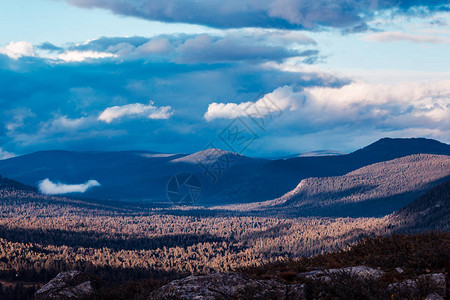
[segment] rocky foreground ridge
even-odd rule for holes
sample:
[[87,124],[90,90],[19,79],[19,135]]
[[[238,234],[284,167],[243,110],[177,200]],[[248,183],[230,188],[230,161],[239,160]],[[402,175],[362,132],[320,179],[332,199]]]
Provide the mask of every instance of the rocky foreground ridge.
[[[365,266],[347,267],[348,268],[316,270],[297,274],[297,278],[304,279],[306,283],[298,283],[292,284],[273,279],[257,279],[238,272],[216,273],[206,275],[190,276],[183,279],[173,281],[152,292],[149,299],[159,300],[180,299],[203,299],[207,300],[224,299],[268,299],[295,300],[308,299],[307,292],[311,285],[337,284],[337,280],[350,279],[356,282],[361,281],[372,282],[376,285],[387,272]],[[65,299],[102,299],[100,292],[87,275],[77,271],[61,272],[52,280],[36,292],[36,300]],[[420,299],[433,300],[448,299],[449,294],[448,285],[448,276],[443,273],[424,274],[414,279],[409,279],[399,282],[388,284],[385,295],[391,295],[391,299]],[[402,273],[403,269],[397,268],[396,272]]]
[[89,275],[76,271],[62,272],[35,293],[36,300],[57,299],[229,299],[381,299],[449,299],[450,295],[448,272],[450,268],[450,234],[445,232],[440,233],[404,234],[395,234],[388,237],[381,236],[364,238],[348,249],[315,256],[284,260],[253,267],[242,268],[234,272],[221,272],[202,275],[194,275],[168,282],[161,281],[157,284],[150,287],[148,282],[138,286],[139,294],[125,294],[126,286],[121,286],[118,293],[111,293],[111,288]]

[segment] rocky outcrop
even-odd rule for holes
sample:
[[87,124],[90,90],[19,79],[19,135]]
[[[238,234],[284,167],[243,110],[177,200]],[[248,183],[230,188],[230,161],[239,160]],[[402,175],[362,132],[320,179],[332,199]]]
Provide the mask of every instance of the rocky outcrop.
[[427,299],[440,299],[446,297],[447,292],[446,289],[447,284],[446,279],[446,275],[441,273],[437,273],[433,274],[427,274],[419,276],[416,280],[409,279],[398,283],[394,283],[389,286],[389,290],[394,294],[398,294],[405,297],[411,297],[416,296],[416,292],[419,290],[430,290],[431,292],[427,297]]
[[[382,281],[387,279],[384,271],[364,266],[358,266],[338,269],[324,269],[298,274],[299,280],[295,283],[287,283],[274,279],[259,279],[240,273],[232,272],[190,276],[183,279],[173,281],[145,295],[154,300],[178,299],[182,300],[199,299],[209,300],[234,299],[260,299],[299,300],[306,299],[306,292],[308,289],[308,297],[316,299],[328,299],[328,297],[339,295],[338,291],[345,290],[343,295],[361,297],[376,294],[375,299],[415,299],[438,300],[447,299],[447,275],[442,273],[425,274],[415,278],[389,284]],[[36,300],[65,299],[103,299],[96,288],[98,284],[94,283],[86,274],[76,271],[61,273],[35,293]],[[393,269],[387,273],[399,270]],[[369,287],[375,287],[375,289],[366,289]]]
[[426,300],[444,300],[446,299],[442,296],[436,293],[432,293],[428,295],[425,299]]
[[304,285],[298,284],[285,284],[275,280],[268,280],[254,279],[239,273],[230,272],[228,273],[217,273],[200,276],[191,276],[180,280],[176,280],[154,291],[149,299],[161,300],[166,299],[202,299],[206,300],[219,299],[261,299],[298,300],[305,299]]
[[96,295],[96,290],[92,281],[87,275],[78,271],[71,271],[67,272],[61,272],[53,279],[46,284],[40,289],[35,293],[35,300],[48,300],[85,299],[95,299]]
[[[441,273],[436,273],[434,274],[425,274],[420,276],[415,279],[410,279],[400,282],[390,284],[387,288],[387,292],[395,299],[420,299],[437,300],[444,299],[447,295],[446,286],[447,288],[447,279],[445,274]],[[364,266],[357,266],[355,267],[351,267],[336,269],[321,269],[297,274],[298,279],[303,279],[312,280],[312,285],[321,284],[335,285],[337,279],[335,275],[346,274],[351,275],[351,278],[360,279],[369,284],[369,282],[380,282],[385,272],[380,270]],[[402,268],[395,268],[394,270],[401,275],[404,272]]]
[[354,266],[356,267],[351,267],[336,269],[328,269],[309,271],[311,272],[300,273],[296,276],[299,278],[327,280],[331,280],[330,274],[345,273],[350,274],[356,277],[359,277],[365,279],[380,279],[384,275],[383,271],[375,269],[365,266]]

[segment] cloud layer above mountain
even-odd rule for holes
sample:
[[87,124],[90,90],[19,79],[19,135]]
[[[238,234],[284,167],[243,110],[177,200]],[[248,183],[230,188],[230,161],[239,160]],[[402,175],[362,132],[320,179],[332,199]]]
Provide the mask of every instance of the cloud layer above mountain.
[[[0,44],[0,157],[54,148],[76,150],[116,150],[139,149],[178,153],[198,151],[217,140],[224,131],[239,122],[256,138],[246,155],[263,155],[273,152],[284,154],[330,148],[347,152],[381,137],[423,136],[449,142],[449,73],[446,68],[449,36],[449,1],[373,0],[362,1],[346,0],[333,1],[275,0],[212,1],[88,0],[62,0],[46,3],[51,7],[56,3],[75,16],[75,30],[89,31],[89,25],[80,28],[79,16],[88,11],[90,15],[109,22],[104,28],[105,35],[92,37],[87,32],[84,40],[61,42],[47,40],[45,32],[40,39],[9,41]],[[150,36],[133,35],[137,23],[127,23],[131,18],[147,29]],[[120,36],[106,35],[123,26],[131,33]],[[159,29],[168,25],[160,22],[174,22],[171,33]],[[366,79],[378,73],[383,85]],[[218,148],[230,149],[219,139]],[[370,74],[362,79],[353,74]],[[207,26],[192,26],[186,29],[186,23]],[[339,74],[336,69],[351,70]],[[419,73],[420,80],[410,79]]]
[[[351,132],[365,130],[374,135],[387,135],[405,130],[410,134],[441,138],[450,132],[449,119],[449,82],[414,82],[397,85],[377,85],[316,71],[282,68],[283,63],[293,58],[304,65],[321,55],[316,42],[303,34],[277,30],[273,31],[255,30],[252,35],[247,32],[232,32],[224,36],[204,34],[194,35],[167,35],[150,38],[136,37],[102,38],[64,47],[45,45],[46,52],[41,52],[40,47],[23,43],[2,49],[6,54],[0,55],[0,80],[5,83],[0,93],[2,129],[0,139],[10,152],[32,151],[57,145],[71,149],[76,148],[83,149],[96,145],[109,150],[112,144],[119,149],[126,148],[193,152],[206,145],[235,118],[263,119],[276,113],[282,116],[273,122],[273,129],[260,135],[259,150],[271,144],[270,139],[287,139],[278,146],[283,149],[283,144],[293,144],[292,139],[314,134],[320,137],[330,131]],[[256,97],[263,90],[266,96]]]

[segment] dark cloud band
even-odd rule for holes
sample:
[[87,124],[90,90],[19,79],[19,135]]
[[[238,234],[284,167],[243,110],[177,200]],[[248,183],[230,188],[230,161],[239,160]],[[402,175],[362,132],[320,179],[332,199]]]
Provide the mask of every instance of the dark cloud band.
[[228,1],[216,0],[203,1],[189,0],[65,0],[72,4],[81,7],[97,7],[107,9],[117,14],[137,17],[145,19],[166,22],[174,22],[198,24],[219,28],[234,28],[251,27],[297,29],[315,30],[325,27],[341,28],[349,32],[369,29],[366,23],[379,11],[389,10],[395,14],[407,14],[411,15],[426,14],[438,11],[449,11],[450,4],[449,0],[428,0],[424,1],[414,0],[318,0],[232,0]]

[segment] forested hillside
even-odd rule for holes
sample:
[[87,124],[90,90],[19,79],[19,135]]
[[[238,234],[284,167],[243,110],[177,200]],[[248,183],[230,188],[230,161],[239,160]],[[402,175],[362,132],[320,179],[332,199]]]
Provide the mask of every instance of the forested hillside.
[[428,191],[413,202],[393,215],[389,222],[396,226],[399,232],[420,232],[426,230],[431,230],[440,231],[438,230],[450,231],[450,181],[447,181]]
[[245,211],[263,211],[267,213],[284,213],[290,215],[313,216],[382,216],[393,212],[408,204],[426,190],[436,185],[450,176],[450,156],[419,154],[370,165],[341,176],[317,178],[310,178],[302,180],[294,190],[274,200],[249,204],[214,207],[214,209]]

